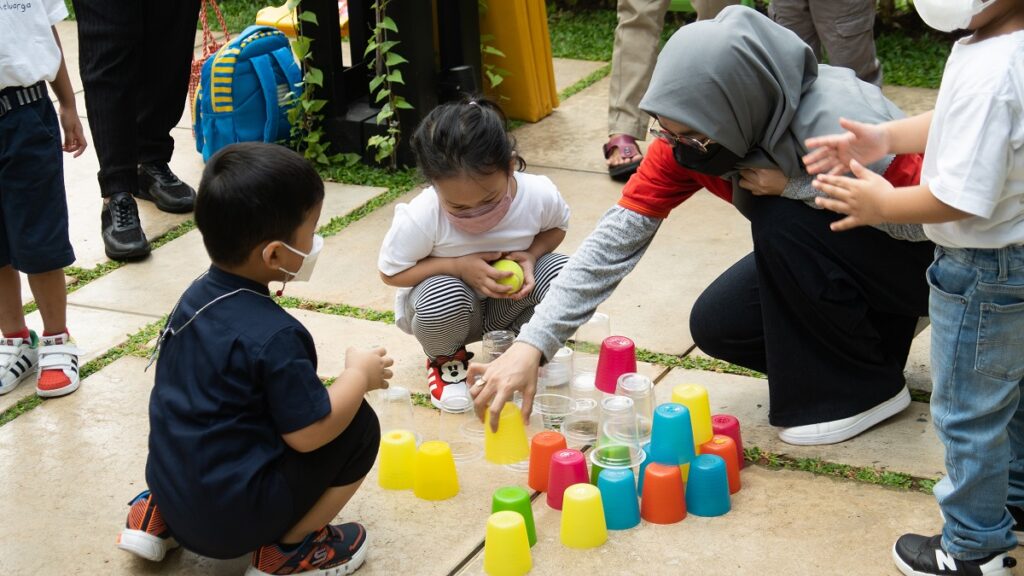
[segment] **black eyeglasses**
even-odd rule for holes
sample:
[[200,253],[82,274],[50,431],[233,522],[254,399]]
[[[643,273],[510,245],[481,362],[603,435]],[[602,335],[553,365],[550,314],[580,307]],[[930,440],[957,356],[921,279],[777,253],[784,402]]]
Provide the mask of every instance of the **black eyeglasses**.
[[657,128],[653,126],[649,128],[649,133],[653,136],[665,140],[670,144],[681,144],[695,149],[704,154],[708,153],[707,146],[711,141],[711,137],[706,137],[702,140],[684,135],[677,135],[663,128]]

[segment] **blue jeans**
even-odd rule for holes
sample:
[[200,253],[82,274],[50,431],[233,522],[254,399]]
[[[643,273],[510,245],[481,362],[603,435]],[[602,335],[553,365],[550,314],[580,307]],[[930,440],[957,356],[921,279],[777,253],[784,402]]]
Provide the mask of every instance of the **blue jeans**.
[[946,450],[945,459],[947,474],[933,489],[946,521],[942,541],[943,547],[954,556],[964,560],[976,560],[994,552],[1012,550],[1018,542],[1012,531],[1013,521],[1005,505],[1024,506],[1024,403],[1020,402],[1024,375],[1024,245],[998,249],[957,249],[936,247],[935,260],[926,273],[931,287],[929,308],[932,326],[931,361],[933,384],[931,407],[933,421]]

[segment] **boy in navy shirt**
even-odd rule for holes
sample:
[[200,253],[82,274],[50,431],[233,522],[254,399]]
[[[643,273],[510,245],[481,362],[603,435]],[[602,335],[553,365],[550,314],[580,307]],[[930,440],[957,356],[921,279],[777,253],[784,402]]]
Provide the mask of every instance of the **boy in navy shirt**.
[[366,556],[365,531],[358,523],[329,525],[356,491],[374,462],[380,439],[378,419],[363,398],[367,391],[386,387],[392,361],[382,348],[347,350],[345,369],[329,389],[318,379],[316,351],[310,333],[271,299],[267,283],[308,279],[323,241],[315,232],[325,190],[317,173],[301,156],[281,146],[259,143],[230,145],[211,158],[203,174],[194,214],[213,266],[185,291],[169,318],[160,344],[155,383],[150,400],[150,436],[146,478],[150,489],[135,498],[117,546],[156,562],[179,543],[196,553],[215,558],[232,558],[255,550],[246,576],[275,574],[349,574],[360,566]]

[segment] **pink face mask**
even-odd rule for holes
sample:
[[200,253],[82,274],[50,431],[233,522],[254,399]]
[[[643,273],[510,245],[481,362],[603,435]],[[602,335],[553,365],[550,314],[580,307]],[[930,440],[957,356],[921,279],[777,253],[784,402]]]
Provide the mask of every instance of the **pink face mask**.
[[481,234],[491,230],[502,220],[509,210],[512,203],[511,188],[511,177],[506,193],[501,200],[459,212],[458,214],[454,214],[442,208],[449,222],[457,229],[468,234]]

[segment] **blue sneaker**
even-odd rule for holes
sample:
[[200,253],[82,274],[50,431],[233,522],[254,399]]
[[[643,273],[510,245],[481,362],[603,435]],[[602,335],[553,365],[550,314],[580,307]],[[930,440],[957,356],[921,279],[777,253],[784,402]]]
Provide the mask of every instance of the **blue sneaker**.
[[160,512],[152,498],[150,491],[146,490],[137,496],[129,503],[130,508],[125,527],[118,536],[117,541],[118,548],[128,551],[148,560],[155,561],[160,561],[165,557],[166,552],[179,546],[164,521]]
[[351,574],[364,564],[367,551],[366,532],[363,526],[355,522],[337,525],[328,525],[320,530],[309,535],[293,550],[285,552],[276,544],[262,546],[254,552],[245,576],[266,576],[289,575],[316,576],[342,576]]

